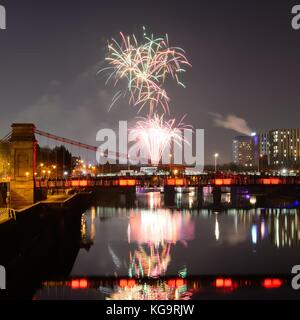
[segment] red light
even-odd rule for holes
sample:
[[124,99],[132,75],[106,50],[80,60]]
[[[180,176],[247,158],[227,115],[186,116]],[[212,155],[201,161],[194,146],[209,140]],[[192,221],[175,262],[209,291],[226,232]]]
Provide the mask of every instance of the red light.
[[282,286],[282,280],[277,278],[273,279],[268,278],[263,281],[263,287],[267,289],[269,289],[278,288]]
[[233,284],[232,279],[225,279],[224,283],[224,287],[229,288],[233,286]]
[[282,286],[282,280],[280,279],[273,279],[273,286],[277,288]]
[[171,287],[175,287],[176,285],[176,280],[175,279],[172,279],[168,280],[168,286]]

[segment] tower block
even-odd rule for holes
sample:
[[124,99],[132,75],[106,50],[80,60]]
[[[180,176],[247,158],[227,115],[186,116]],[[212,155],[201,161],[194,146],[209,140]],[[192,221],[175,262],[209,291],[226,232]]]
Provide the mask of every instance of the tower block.
[[36,171],[36,147],[37,141],[34,134],[35,128],[34,124],[14,124],[10,127],[12,128],[12,133],[10,142],[11,146],[11,206],[16,209],[28,206],[34,204],[35,200],[35,178],[34,174]]

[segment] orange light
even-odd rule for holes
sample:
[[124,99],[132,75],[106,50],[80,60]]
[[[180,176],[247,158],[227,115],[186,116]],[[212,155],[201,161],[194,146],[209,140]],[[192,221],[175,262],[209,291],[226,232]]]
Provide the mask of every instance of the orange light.
[[262,179],[262,184],[267,185],[277,185],[281,183],[281,180],[278,178],[264,178],[266,179]]
[[131,280],[128,280],[127,284],[129,285],[127,286],[131,288],[135,286],[135,280],[134,279],[129,279]]
[[170,186],[174,186],[175,184],[175,179],[168,179],[167,181],[167,185]]
[[80,285],[80,284],[79,280],[72,280],[71,283],[71,288],[74,289],[78,289]]
[[232,179],[227,178],[225,179],[215,179],[215,185],[231,185],[232,183]]
[[76,279],[71,281],[71,288],[74,289],[86,289],[88,287],[88,283],[87,279]]
[[177,279],[176,282],[176,287],[179,287],[184,285],[184,280],[182,279]]
[[128,282],[126,279],[122,279],[119,281],[119,285],[121,288],[125,288],[127,286]]
[[232,179],[224,179],[223,181],[224,185],[231,185],[232,183]]
[[175,182],[176,186],[182,186],[184,184],[184,180],[182,179],[175,179]]
[[84,289],[88,287],[88,281],[85,279],[81,279],[79,283],[79,287],[82,289]]
[[134,180],[128,180],[128,186],[135,186],[136,185],[136,181]]
[[171,287],[175,287],[176,285],[176,280],[175,279],[172,279],[168,280],[168,286]]
[[273,279],[267,278],[263,281],[263,287],[267,289],[269,289],[278,288],[282,286],[282,280],[277,278]]
[[215,286],[218,288],[224,287],[224,279],[222,278],[218,278],[217,280],[216,278]]
[[127,180],[119,180],[119,185],[122,186],[127,186],[128,182],[127,184]]
[[223,179],[215,179],[215,185],[223,185]]
[[79,186],[84,187],[86,187],[88,185],[88,181],[86,180],[83,180],[79,181]]
[[120,179],[119,181],[119,185],[122,186],[135,186],[136,184],[136,180],[132,179]]
[[216,288],[232,288],[233,286],[233,282],[231,278],[227,278],[225,279],[221,278],[217,278],[215,284]]
[[79,180],[74,180],[72,181],[71,182],[71,186],[74,187],[78,187],[80,183]]

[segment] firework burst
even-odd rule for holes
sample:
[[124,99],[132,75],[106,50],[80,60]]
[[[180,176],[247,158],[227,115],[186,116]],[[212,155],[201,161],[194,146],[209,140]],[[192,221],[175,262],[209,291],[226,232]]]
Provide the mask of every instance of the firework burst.
[[187,127],[182,123],[183,118],[177,126],[175,118],[167,121],[163,119],[165,115],[159,116],[156,112],[153,116],[149,116],[146,118],[138,118],[136,126],[131,130],[131,135],[137,142],[139,146],[139,150],[143,151],[147,154],[153,165],[158,165],[166,149],[170,148],[172,141],[176,144],[180,145],[184,140],[180,130]]
[[169,112],[169,103],[170,99],[167,93],[163,87],[163,85],[168,77],[174,79],[178,85],[185,86],[180,80],[179,75],[185,71],[184,66],[191,66],[186,57],[183,49],[175,47],[170,47],[168,41],[168,36],[164,37],[156,38],[152,35],[148,36],[145,32],[143,36],[143,42],[139,43],[135,35],[127,36],[120,32],[121,40],[120,44],[114,38],[108,46],[108,56],[106,60],[110,66],[98,72],[109,71],[107,82],[113,79],[116,86],[120,81],[125,79],[127,83],[126,90],[117,92],[112,101],[111,107],[123,95],[129,94],[129,103],[139,107],[139,111],[147,105],[151,115],[160,106],[164,112]]

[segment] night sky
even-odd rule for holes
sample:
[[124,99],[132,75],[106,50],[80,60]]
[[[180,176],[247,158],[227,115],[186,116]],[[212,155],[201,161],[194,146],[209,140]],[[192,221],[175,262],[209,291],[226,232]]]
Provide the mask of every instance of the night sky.
[[103,127],[115,127],[118,120],[133,120],[138,109],[128,106],[128,100],[120,100],[109,113],[108,108],[115,91],[111,85],[105,86],[105,78],[96,74],[98,69],[104,65],[105,47],[108,39],[118,36],[119,31],[141,36],[143,26],[158,36],[168,33],[170,45],[182,47],[193,66],[183,77],[186,89],[169,84],[171,116],[180,118],[186,114],[185,123],[205,129],[205,152],[206,162],[212,162],[213,152],[220,152],[220,162],[229,162],[231,158],[231,140],[237,133],[232,130],[216,127],[213,120],[216,113],[223,117],[233,115],[246,120],[251,130],[258,132],[280,127],[300,128],[300,89],[299,85],[300,65],[300,32],[291,28],[291,9],[298,1],[238,0],[234,1],[214,0],[157,1],[51,0],[0,0],[7,10],[7,31],[0,30],[0,137],[8,133],[11,122],[33,122],[42,130],[97,146],[96,132]]

